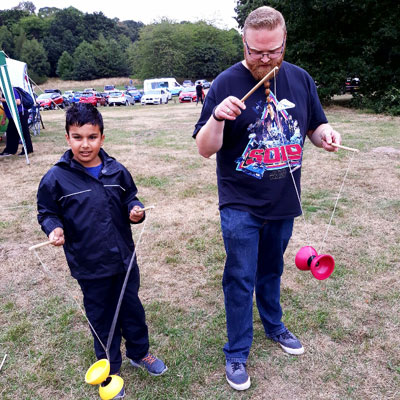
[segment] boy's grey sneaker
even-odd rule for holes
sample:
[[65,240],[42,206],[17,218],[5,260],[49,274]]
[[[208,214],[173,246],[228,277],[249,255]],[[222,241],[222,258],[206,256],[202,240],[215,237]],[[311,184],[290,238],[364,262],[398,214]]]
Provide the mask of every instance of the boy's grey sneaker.
[[251,383],[250,378],[246,371],[246,364],[244,363],[238,362],[226,361],[226,377],[227,381],[232,388],[239,391],[248,389]]
[[155,376],[159,376],[166,372],[168,368],[167,367],[162,360],[161,360],[149,353],[147,353],[145,357],[138,361],[130,360],[131,365],[135,367],[142,367],[146,369],[150,375]]
[[283,350],[288,353],[294,355],[300,355],[304,353],[304,349],[301,343],[298,338],[287,329],[284,332],[274,336],[268,336],[269,338],[278,343],[279,343]]
[[116,399],[121,399],[125,397],[125,390],[123,386],[121,390],[114,398],[113,396],[113,400]]

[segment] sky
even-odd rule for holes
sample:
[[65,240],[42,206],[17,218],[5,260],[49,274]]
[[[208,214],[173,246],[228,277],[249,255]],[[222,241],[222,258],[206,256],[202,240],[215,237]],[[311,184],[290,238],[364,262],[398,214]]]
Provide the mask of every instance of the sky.
[[[235,15],[236,0],[201,0],[199,1],[187,0],[81,0],[30,0],[36,7],[36,11],[43,7],[56,7],[61,9],[72,6],[83,12],[91,13],[100,11],[109,18],[117,18],[122,21],[127,20],[141,21],[145,24],[149,24],[164,17],[177,22],[184,21],[189,21],[194,22],[202,19],[210,22],[219,28],[224,29],[237,28],[237,23],[233,18]],[[20,0],[8,0],[1,6],[1,9],[9,9],[19,4]]]

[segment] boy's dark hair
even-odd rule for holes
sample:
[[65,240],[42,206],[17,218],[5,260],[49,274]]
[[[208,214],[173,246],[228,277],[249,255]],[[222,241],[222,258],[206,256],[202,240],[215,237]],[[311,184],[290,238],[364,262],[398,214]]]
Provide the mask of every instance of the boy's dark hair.
[[101,113],[98,111],[96,107],[88,103],[75,103],[67,109],[66,114],[66,121],[65,128],[68,135],[69,135],[69,130],[71,126],[76,126],[80,127],[87,124],[90,124],[94,126],[98,126],[102,136],[104,127],[103,120]]

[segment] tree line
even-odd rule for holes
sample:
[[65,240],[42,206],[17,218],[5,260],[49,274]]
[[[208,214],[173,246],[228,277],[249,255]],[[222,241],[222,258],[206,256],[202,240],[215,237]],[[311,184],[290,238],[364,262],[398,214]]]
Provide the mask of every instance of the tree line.
[[26,1],[9,10],[0,10],[0,47],[8,56],[28,63],[30,77],[39,84],[49,77],[59,77],[66,80],[87,80],[107,77],[130,76],[140,79],[162,76],[171,76],[185,78],[213,78],[224,69],[241,58],[241,41],[239,33],[235,30],[221,30],[203,21],[195,23],[185,22],[177,23],[165,20],[147,26],[140,22],[131,20],[125,21],[107,18],[102,12],[84,13],[73,7],[62,9],[51,7],[40,8],[37,12],[32,2]]
[[[123,21],[108,18],[102,13],[84,13],[72,7],[61,9],[50,7],[40,8],[37,12],[32,2],[26,1],[9,10],[0,10],[0,46],[10,57],[27,62],[31,77],[39,83],[49,77],[57,76],[63,79],[74,79],[79,80],[128,75],[134,78],[143,79],[161,76],[173,76],[179,78],[201,78],[212,79],[223,70],[243,58],[243,49],[240,34],[235,30],[222,30],[204,21],[195,23],[164,20],[148,25],[133,20]],[[246,16],[257,7],[267,4],[281,11],[286,19],[288,35],[285,59],[306,69],[317,82],[319,95],[325,103],[329,102],[333,95],[341,93],[346,77],[359,77],[361,82],[360,89],[352,100],[352,105],[370,108],[377,112],[388,112],[400,116],[400,7],[391,0],[268,0],[237,0],[235,9],[237,23],[242,29]]]
[[285,18],[287,26],[287,46],[285,59],[306,69],[318,83],[318,91],[321,98],[327,101],[340,92],[345,78],[357,76],[361,82],[359,92],[352,99],[353,105],[371,108],[377,112],[388,112],[400,116],[400,5],[392,0],[280,0],[238,0],[236,9],[238,25],[242,27],[247,16],[251,11],[263,5],[269,5],[279,10]]

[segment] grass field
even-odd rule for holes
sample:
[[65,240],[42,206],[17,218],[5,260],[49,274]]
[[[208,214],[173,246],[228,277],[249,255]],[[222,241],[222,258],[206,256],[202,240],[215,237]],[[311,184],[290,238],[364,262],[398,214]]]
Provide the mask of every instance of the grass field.
[[[253,386],[244,393],[234,392],[225,381],[222,347],[226,339],[221,281],[225,256],[220,232],[214,159],[204,159],[199,156],[191,134],[200,112],[200,105],[171,103],[161,106],[102,108],[106,132],[105,150],[125,165],[131,172],[139,189],[139,198],[147,205],[157,206],[147,214],[147,224],[137,251],[141,275],[140,297],[145,306],[151,339],[151,350],[165,360],[170,370],[163,376],[155,378],[133,369],[125,357],[121,371],[126,384],[127,399],[358,399],[400,399],[400,345],[399,332],[400,274],[400,119],[362,113],[335,106],[326,110],[332,125],[343,134],[343,144],[361,149],[354,157],[323,250],[335,257],[336,269],[329,279],[317,282],[308,271],[299,271],[294,264],[294,256],[300,247],[309,244],[319,251],[345,172],[353,155],[342,150],[332,155],[306,143],[303,170],[303,205],[305,220],[298,218],[287,252],[282,287],[284,322],[303,342],[305,354],[299,357],[285,355],[277,345],[266,339],[255,308],[254,341],[248,364]],[[64,137],[64,111],[43,112],[45,130],[33,140],[34,150],[29,167],[23,158],[11,157],[0,160],[0,361],[8,354],[0,373],[0,398],[32,400],[47,399],[97,399],[97,388],[84,383],[85,371],[95,360],[88,326],[74,299],[81,303],[81,295],[77,284],[70,276],[62,249],[46,246],[37,251],[43,265],[27,247],[46,240],[36,220],[36,190],[42,176],[60,157],[67,147]],[[140,225],[132,229],[136,240],[142,229]]]

